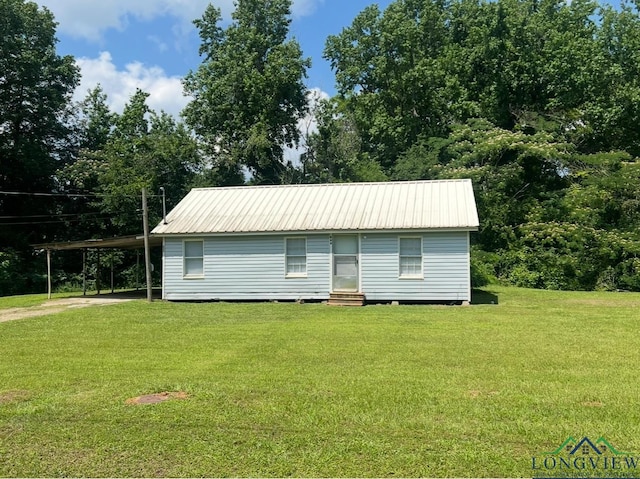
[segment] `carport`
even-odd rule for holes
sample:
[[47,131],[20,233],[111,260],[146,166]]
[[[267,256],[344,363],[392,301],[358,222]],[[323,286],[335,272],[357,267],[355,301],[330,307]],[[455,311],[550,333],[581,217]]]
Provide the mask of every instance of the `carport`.
[[[79,241],[57,242],[31,245],[35,250],[46,251],[47,265],[47,288],[48,298],[51,298],[52,289],[51,272],[51,255],[52,251],[82,250],[83,256],[82,272],[83,280],[83,295],[86,295],[87,287],[87,251],[92,250],[97,251],[97,270],[100,271],[100,251],[107,249],[137,250],[137,264],[139,269],[140,261],[140,250],[144,250],[145,246],[145,240],[143,235],[135,235],[131,236],[126,236],[109,238],[91,239]],[[148,238],[150,247],[162,246],[162,238],[152,236]],[[113,265],[111,265],[111,286],[112,292],[114,282]],[[98,278],[96,286],[97,294],[100,294],[100,282]],[[148,284],[147,287],[149,290],[152,286]],[[145,269],[149,268],[148,264]]]

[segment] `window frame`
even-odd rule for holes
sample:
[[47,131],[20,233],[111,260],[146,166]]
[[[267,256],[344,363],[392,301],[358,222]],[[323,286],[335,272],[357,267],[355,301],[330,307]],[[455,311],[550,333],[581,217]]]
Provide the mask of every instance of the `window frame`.
[[[424,261],[423,238],[422,236],[398,236],[398,278],[402,280],[420,280],[424,279]],[[416,274],[403,274],[402,269],[402,262],[403,258],[419,258],[420,272]],[[402,254],[402,240],[407,239],[420,240],[420,256],[409,254]]]
[[[183,279],[205,279],[204,258],[204,239],[183,239]],[[188,273],[187,268],[187,260],[196,260],[198,259],[201,261],[202,273],[195,274],[193,273]],[[187,256],[187,243],[200,243],[202,248],[202,256]]]
[[[307,237],[303,236],[294,236],[292,237],[285,237],[284,246],[284,268],[285,278],[308,278],[308,254]],[[304,256],[296,254],[289,254],[289,250],[288,246],[290,240],[303,240],[304,244]],[[289,258],[304,258],[304,272],[289,272]]]

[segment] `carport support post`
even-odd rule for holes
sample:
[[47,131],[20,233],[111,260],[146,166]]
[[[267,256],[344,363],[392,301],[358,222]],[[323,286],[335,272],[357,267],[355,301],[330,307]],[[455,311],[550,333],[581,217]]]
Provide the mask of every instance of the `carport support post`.
[[87,257],[87,251],[85,247],[82,251],[82,257],[83,267],[82,271],[83,277],[83,296],[86,296],[87,290],[87,282],[86,278],[87,274],[87,267],[86,263]]
[[152,285],[151,266],[149,232],[148,210],[147,203],[147,195],[146,188],[142,188],[142,198],[143,220],[144,245],[145,253],[145,268],[146,272],[147,294],[147,301],[152,303]]
[[139,269],[140,271],[140,250],[136,248],[136,290],[139,290],[140,288]]
[[100,295],[101,284],[100,283],[100,272],[101,274],[100,265],[101,267],[100,261],[101,257],[100,256],[100,249],[96,249],[97,257],[97,264],[96,279],[96,283],[97,295]]
[[51,251],[52,250],[48,249],[46,250],[47,254],[47,283],[48,299],[51,299],[52,295],[52,291],[51,272]]

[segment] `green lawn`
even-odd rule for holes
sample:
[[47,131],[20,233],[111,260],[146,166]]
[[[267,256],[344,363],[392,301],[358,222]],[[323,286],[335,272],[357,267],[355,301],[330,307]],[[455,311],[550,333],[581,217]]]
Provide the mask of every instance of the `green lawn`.
[[[605,438],[619,450],[640,452],[640,343],[639,324],[640,293],[565,293],[494,287],[482,299],[499,303],[462,307],[432,306],[369,306],[362,308],[337,308],[319,304],[255,304],[135,302],[73,310],[49,316],[0,323],[0,476],[312,476],[317,477],[532,476],[532,457],[557,448],[567,437]],[[160,391],[186,391],[190,398],[151,405],[126,405],[127,398]]]
[[[48,301],[48,296],[45,292],[44,294],[38,294],[15,296],[10,296],[0,297],[0,312],[4,309],[30,307],[39,306]],[[77,296],[78,296],[78,293],[71,293],[68,292],[64,293],[52,293],[52,300]],[[90,292],[91,296],[96,293]]]

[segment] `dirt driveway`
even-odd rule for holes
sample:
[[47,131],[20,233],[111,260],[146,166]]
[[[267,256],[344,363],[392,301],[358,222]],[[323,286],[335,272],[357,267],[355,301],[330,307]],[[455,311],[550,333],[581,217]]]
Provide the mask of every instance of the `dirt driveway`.
[[0,322],[15,320],[52,314],[75,308],[83,308],[93,306],[100,306],[130,301],[137,299],[134,297],[127,297],[108,295],[110,296],[93,296],[66,298],[50,300],[39,306],[18,308],[12,308],[0,310]]

